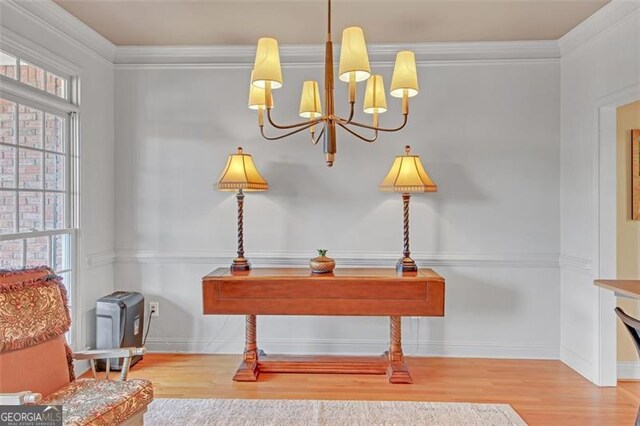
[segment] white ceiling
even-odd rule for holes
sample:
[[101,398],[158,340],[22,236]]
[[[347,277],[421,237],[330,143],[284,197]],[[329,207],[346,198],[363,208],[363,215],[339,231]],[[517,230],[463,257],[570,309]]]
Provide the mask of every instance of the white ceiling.
[[[281,43],[292,44],[323,43],[326,31],[326,2],[321,0],[53,0],[116,45],[223,45],[254,44],[260,36],[275,36]],[[333,0],[333,40],[339,43],[342,28],[354,25],[363,27],[368,42],[389,43],[466,41],[557,40],[609,1],[607,0],[459,0]]]

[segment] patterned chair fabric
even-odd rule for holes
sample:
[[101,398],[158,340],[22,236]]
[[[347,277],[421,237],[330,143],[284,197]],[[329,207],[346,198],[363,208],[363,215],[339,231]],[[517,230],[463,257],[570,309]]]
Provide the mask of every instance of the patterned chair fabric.
[[73,382],[68,386],[42,399],[41,404],[56,405],[62,405],[65,424],[75,426],[84,425],[107,426],[118,425],[146,408],[153,398],[153,392],[152,385],[149,381],[136,379],[122,382],[116,381],[89,379],[80,379]]
[[65,340],[64,334],[70,329],[70,317],[66,291],[61,280],[48,266],[19,270],[0,270],[0,394],[27,390],[44,394],[43,404],[63,404],[63,417],[66,425],[116,425],[144,410],[153,398],[152,384],[145,380],[115,381],[88,379],[75,380],[72,353]]
[[57,276],[47,267],[29,269],[23,273],[19,271],[0,271],[0,353],[29,347],[63,334],[69,330],[71,322],[68,307],[66,290],[63,285],[61,277]]
[[71,322],[68,307],[66,290],[61,280],[49,267],[37,267],[21,270],[0,270],[0,392],[9,393],[28,390],[46,395],[59,389],[74,380],[72,352],[66,343],[64,334],[69,330]]

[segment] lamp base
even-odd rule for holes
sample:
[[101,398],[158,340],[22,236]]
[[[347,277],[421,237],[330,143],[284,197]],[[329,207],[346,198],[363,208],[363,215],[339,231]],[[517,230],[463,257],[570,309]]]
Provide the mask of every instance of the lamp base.
[[243,257],[238,257],[234,259],[230,268],[231,271],[247,271],[251,269],[251,266],[247,259]]
[[399,272],[415,272],[419,269],[418,268],[414,260],[407,256],[398,260],[397,264],[396,265],[396,270]]

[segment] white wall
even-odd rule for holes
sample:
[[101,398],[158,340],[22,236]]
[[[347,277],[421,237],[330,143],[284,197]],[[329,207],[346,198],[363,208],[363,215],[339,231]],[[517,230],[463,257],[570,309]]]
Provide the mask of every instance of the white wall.
[[[605,379],[600,361],[612,354],[605,355],[600,341],[616,334],[613,314],[608,309],[612,300],[606,299],[593,285],[593,278],[615,278],[615,108],[613,112],[613,128],[603,129],[599,120],[605,111],[599,109],[608,105],[608,98],[614,106],[618,94],[637,88],[640,83],[640,2],[615,1],[608,5],[560,40],[562,52],[561,67],[562,107],[561,201],[562,263],[561,330],[561,359],[588,378],[600,384],[612,384],[610,375]],[[613,217],[613,228],[602,238],[598,229]],[[603,135],[614,141],[612,146],[598,145]],[[600,207],[601,199],[614,200],[604,204],[604,211]],[[603,256],[613,259],[613,264],[603,262]],[[612,346],[615,363],[615,341],[606,346]],[[603,328],[605,321],[608,328]]]
[[[93,345],[95,338],[95,299],[113,291],[114,276],[112,263],[114,244],[114,170],[113,107],[113,67],[112,63],[69,35],[70,28],[65,26],[71,17],[52,3],[2,1],[0,5],[0,46],[7,37],[26,39],[21,48],[36,49],[44,56],[58,58],[71,63],[78,68],[81,82],[80,105],[81,144],[80,165],[81,180],[80,193],[80,228],[78,242],[78,253],[77,284],[74,296],[74,327],[77,331],[74,347],[79,350]],[[99,36],[88,28],[78,27],[77,21],[73,21],[76,37],[79,31],[90,31],[83,39],[86,43]],[[56,20],[42,21],[40,16],[58,16]],[[108,47],[108,42],[98,39],[96,42]]]
[[[421,94],[412,100],[410,122],[403,132],[382,136],[374,145],[367,145],[340,131],[336,164],[331,170],[324,166],[321,146],[311,147],[306,135],[279,142],[261,141],[253,112],[246,108],[249,64],[116,65],[115,79],[116,199],[116,288],[142,291],[149,300],[159,300],[161,315],[152,325],[148,348],[169,351],[240,352],[242,345],[243,318],[202,316],[200,278],[217,266],[227,266],[235,253],[235,198],[212,190],[228,155],[240,144],[253,158],[270,185],[269,193],[247,195],[245,202],[245,249],[254,266],[293,262],[302,266],[318,247],[328,248],[341,264],[374,264],[392,267],[401,250],[401,198],[378,192],[377,185],[405,144],[411,144],[440,188],[438,193],[412,197],[412,249],[421,266],[433,265],[447,279],[446,318],[405,320],[406,352],[495,357],[557,358],[559,353],[559,211],[560,78],[558,59],[423,61],[419,67]],[[267,351],[368,352],[383,350],[389,333],[383,318],[259,318],[259,338]],[[281,121],[295,120],[302,80],[322,77],[321,66],[295,63],[295,59],[284,60],[285,87],[275,92],[275,116]],[[392,125],[399,120],[399,102],[392,98],[382,124]],[[390,83],[391,64],[372,64]],[[336,100],[342,114],[346,94],[340,82]]]

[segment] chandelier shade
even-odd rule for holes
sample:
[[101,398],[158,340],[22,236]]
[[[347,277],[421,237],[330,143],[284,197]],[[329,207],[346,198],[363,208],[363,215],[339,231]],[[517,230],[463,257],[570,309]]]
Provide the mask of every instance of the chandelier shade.
[[404,97],[405,91],[408,97],[412,97],[418,95],[418,80],[414,53],[410,51],[402,51],[397,54],[392,79],[390,90],[391,96],[400,98]]
[[271,89],[276,89],[281,87],[283,82],[281,68],[278,44],[277,39],[264,37],[258,40],[258,42],[253,71],[252,84],[259,88],[266,88],[268,82]]
[[[250,83],[248,105],[250,109],[257,110],[263,109],[266,107],[265,88],[260,88]],[[253,78],[253,70],[252,72],[252,80]]]
[[237,153],[229,155],[226,165],[218,181],[217,189],[221,191],[236,191],[240,190],[249,191],[266,191],[268,188],[268,184],[258,171],[254,163],[251,155],[244,153],[242,148],[238,146]]
[[314,81],[304,81],[300,103],[299,114],[301,117],[314,119],[313,118],[321,117],[322,113],[321,101],[318,82]]
[[363,30],[358,27],[350,27],[343,30],[339,68],[339,79],[348,83],[353,75],[355,82],[365,81],[370,77],[371,73],[367,50]]
[[418,192],[437,192],[437,186],[429,176],[422,164],[419,156],[410,153],[410,146],[405,146],[405,154],[396,157],[388,173],[380,184],[379,189],[384,192],[399,192],[403,193]]
[[384,88],[383,77],[380,75],[373,75],[367,82],[363,110],[366,113],[370,114],[379,113],[383,113],[387,111],[387,106]]

